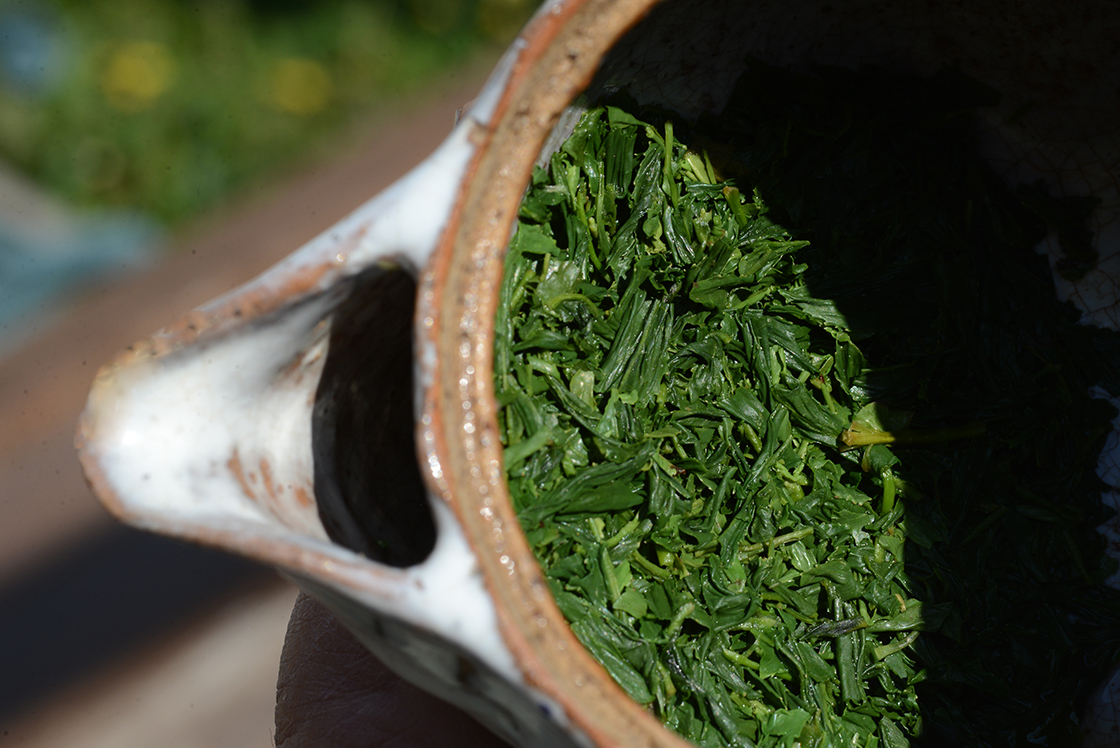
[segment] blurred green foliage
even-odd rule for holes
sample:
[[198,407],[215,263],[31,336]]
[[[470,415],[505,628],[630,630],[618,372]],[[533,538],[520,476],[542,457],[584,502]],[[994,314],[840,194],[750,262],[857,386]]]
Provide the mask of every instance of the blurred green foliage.
[[539,0],[329,0],[313,3],[273,0],[64,0],[38,4],[25,0],[0,5],[0,156],[58,195],[82,205],[131,205],[170,225],[183,221],[253,179],[261,177],[357,117],[421,88],[483,48],[505,46],[536,6]]

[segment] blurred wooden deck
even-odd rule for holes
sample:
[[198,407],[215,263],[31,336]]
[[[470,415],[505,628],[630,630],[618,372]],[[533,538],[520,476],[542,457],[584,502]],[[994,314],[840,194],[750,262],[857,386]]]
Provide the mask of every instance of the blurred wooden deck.
[[[449,74],[440,88],[347,136],[349,146],[210,215],[173,241],[174,249],[160,264],[89,291],[0,362],[0,680],[17,696],[24,680],[43,674],[14,712],[0,704],[0,746],[270,746],[276,663],[295,589],[275,577],[219,555],[120,529],[89,494],[72,448],[74,427],[95,370],[119,349],[143,338],[182,313],[246,281],[302,245],[398,178],[435,148],[452,127],[456,110],[473,98],[493,60]],[[212,596],[197,589],[183,595],[160,588],[166,584],[216,588]],[[151,563],[177,567],[163,578]],[[188,611],[174,609],[176,599],[189,599]],[[206,569],[202,576],[193,575],[194,563]],[[144,610],[149,601],[165,612]]]

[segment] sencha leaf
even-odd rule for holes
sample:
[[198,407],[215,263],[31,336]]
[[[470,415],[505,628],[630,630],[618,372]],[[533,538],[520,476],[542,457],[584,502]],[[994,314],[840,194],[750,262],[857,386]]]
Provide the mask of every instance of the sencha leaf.
[[507,257],[496,327],[495,378],[510,495],[560,607],[579,639],[626,691],[683,736],[702,746],[1065,745],[1076,733],[1076,711],[1120,653],[1120,595],[1100,585],[1110,567],[1093,527],[1104,518],[1094,463],[1113,411],[1087,389],[1113,383],[1106,360],[1120,347],[1117,335],[1076,325],[1077,313],[1055,300],[1047,268],[1032,250],[1048,225],[1061,232],[1071,264],[1092,262],[1081,227],[1090,201],[1052,198],[1042,185],[1012,191],[977,157],[969,113],[992,95],[957,73],[922,79],[825,69],[801,77],[753,63],[721,117],[691,125],[611,106],[589,110],[545,171],[535,171]]

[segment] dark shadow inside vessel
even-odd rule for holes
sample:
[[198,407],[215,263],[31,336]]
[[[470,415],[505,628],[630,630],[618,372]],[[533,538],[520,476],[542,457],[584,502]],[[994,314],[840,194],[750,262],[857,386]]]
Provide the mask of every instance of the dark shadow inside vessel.
[[402,568],[423,561],[435,545],[435,527],[420,474],[414,443],[413,349],[412,330],[416,282],[405,270],[374,267],[353,278],[348,296],[333,313],[329,347],[313,410],[312,445],[314,460],[314,487],[320,519],[332,540],[377,561]]

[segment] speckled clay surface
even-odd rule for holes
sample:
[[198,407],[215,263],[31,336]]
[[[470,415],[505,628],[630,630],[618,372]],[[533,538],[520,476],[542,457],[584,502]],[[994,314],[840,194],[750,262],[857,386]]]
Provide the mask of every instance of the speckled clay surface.
[[[517,524],[504,485],[490,373],[493,314],[502,257],[530,169],[565,110],[580,95],[624,88],[641,102],[657,102],[689,115],[718,111],[738,75],[744,53],[785,66],[880,64],[899,71],[928,73],[951,63],[1004,93],[1002,105],[986,114],[983,139],[991,161],[1012,181],[1047,177],[1060,191],[1101,197],[1094,219],[1101,267],[1076,284],[1059,282],[1059,290],[1099,325],[1120,325],[1120,101],[1115,84],[1120,78],[1120,6],[1077,0],[945,0],[917,3],[880,0],[750,0],[700,3],[639,0],[561,0],[547,3],[504,57],[489,83],[443,146],[408,176],[254,282],[188,315],[118,357],[100,372],[78,434],[82,460],[94,489],[113,512],[134,525],[227,549],[279,567],[327,603],[379,655],[426,688],[462,703],[516,744],[524,746],[678,746],[684,744],[628,699],[578,644],[558,612]],[[361,273],[379,267],[417,273],[416,345],[417,449],[436,528],[435,548],[423,562],[403,569],[379,564],[330,541],[316,507],[311,417],[335,314]],[[1085,715],[1096,746],[1120,746],[1113,704],[1117,678]],[[1111,486],[1120,483],[1120,436],[1112,435],[1100,471]],[[1108,529],[1120,546],[1120,526]]]

